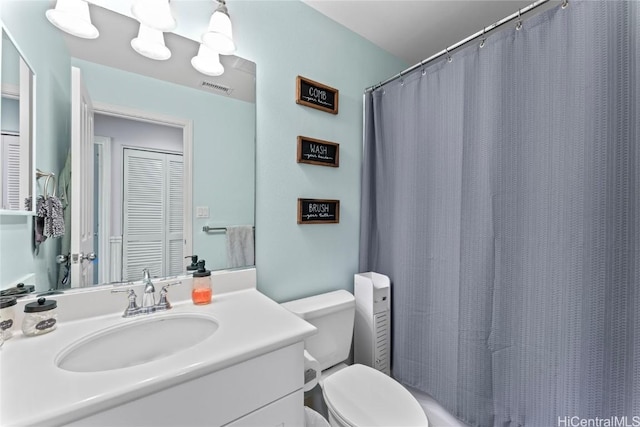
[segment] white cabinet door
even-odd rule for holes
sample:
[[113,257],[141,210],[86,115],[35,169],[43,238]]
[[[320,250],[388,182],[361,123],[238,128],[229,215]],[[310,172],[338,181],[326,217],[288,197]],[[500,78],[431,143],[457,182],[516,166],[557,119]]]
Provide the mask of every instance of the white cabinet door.
[[304,407],[302,403],[304,396],[303,390],[299,390],[279,400],[257,410],[227,425],[227,427],[296,427],[304,426]]

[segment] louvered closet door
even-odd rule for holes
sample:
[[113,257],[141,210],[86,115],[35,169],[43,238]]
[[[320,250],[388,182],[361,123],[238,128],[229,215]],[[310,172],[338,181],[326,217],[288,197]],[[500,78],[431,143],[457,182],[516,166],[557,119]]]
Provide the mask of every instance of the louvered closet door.
[[19,136],[13,135],[2,134],[1,148],[1,155],[2,163],[0,166],[0,170],[2,174],[2,180],[0,180],[3,184],[2,193],[2,204],[1,209],[11,209],[9,210],[23,209],[24,207],[20,200],[20,140]]
[[166,159],[168,183],[167,188],[167,194],[168,206],[166,230],[166,249],[167,259],[165,260],[166,270],[164,276],[170,276],[182,274],[184,270],[183,241],[183,161],[181,155],[173,155],[167,154]]
[[161,277],[178,274],[182,271],[182,231],[183,227],[182,214],[182,156],[169,154],[129,149],[124,149],[123,232],[123,280],[141,280],[143,268],[148,268],[152,277]]

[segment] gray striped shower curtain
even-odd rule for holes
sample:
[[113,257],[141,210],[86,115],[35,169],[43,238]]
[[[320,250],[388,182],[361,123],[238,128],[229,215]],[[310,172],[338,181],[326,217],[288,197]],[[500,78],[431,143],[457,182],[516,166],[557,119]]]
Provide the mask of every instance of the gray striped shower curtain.
[[392,375],[403,383],[429,393],[463,421],[475,426],[571,426],[610,422],[640,425],[640,1],[570,1],[567,8],[557,7],[525,20],[520,31],[512,24],[488,37],[482,48],[477,41],[452,54],[451,63],[444,58],[366,94],[361,214],[360,270],[386,273],[392,280]]

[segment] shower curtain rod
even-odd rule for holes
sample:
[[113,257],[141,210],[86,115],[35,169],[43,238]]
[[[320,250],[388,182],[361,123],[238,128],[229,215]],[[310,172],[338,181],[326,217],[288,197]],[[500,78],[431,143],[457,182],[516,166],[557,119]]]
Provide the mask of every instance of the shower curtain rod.
[[[486,36],[487,33],[517,18],[521,19],[523,15],[547,3],[552,0],[539,0],[521,9],[516,12],[491,25],[486,27],[472,35],[418,63],[379,83],[370,87],[366,88],[364,92],[369,92],[379,88],[427,64],[428,63],[445,55],[450,55],[453,51],[466,44],[482,36]],[[568,0],[562,0],[562,7],[565,8],[568,4]]]

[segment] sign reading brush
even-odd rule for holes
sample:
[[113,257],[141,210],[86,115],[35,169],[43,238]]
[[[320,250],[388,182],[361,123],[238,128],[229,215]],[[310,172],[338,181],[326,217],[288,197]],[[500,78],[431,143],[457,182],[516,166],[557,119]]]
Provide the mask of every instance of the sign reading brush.
[[296,85],[296,103],[302,105],[317,109],[334,114],[338,114],[339,90],[300,76],[297,76]]
[[308,199],[298,198],[298,211],[297,224],[314,224],[339,223],[340,200],[312,199]]
[[297,140],[298,144],[297,151],[297,162],[324,166],[339,167],[339,144],[331,142],[302,136],[298,136]]

